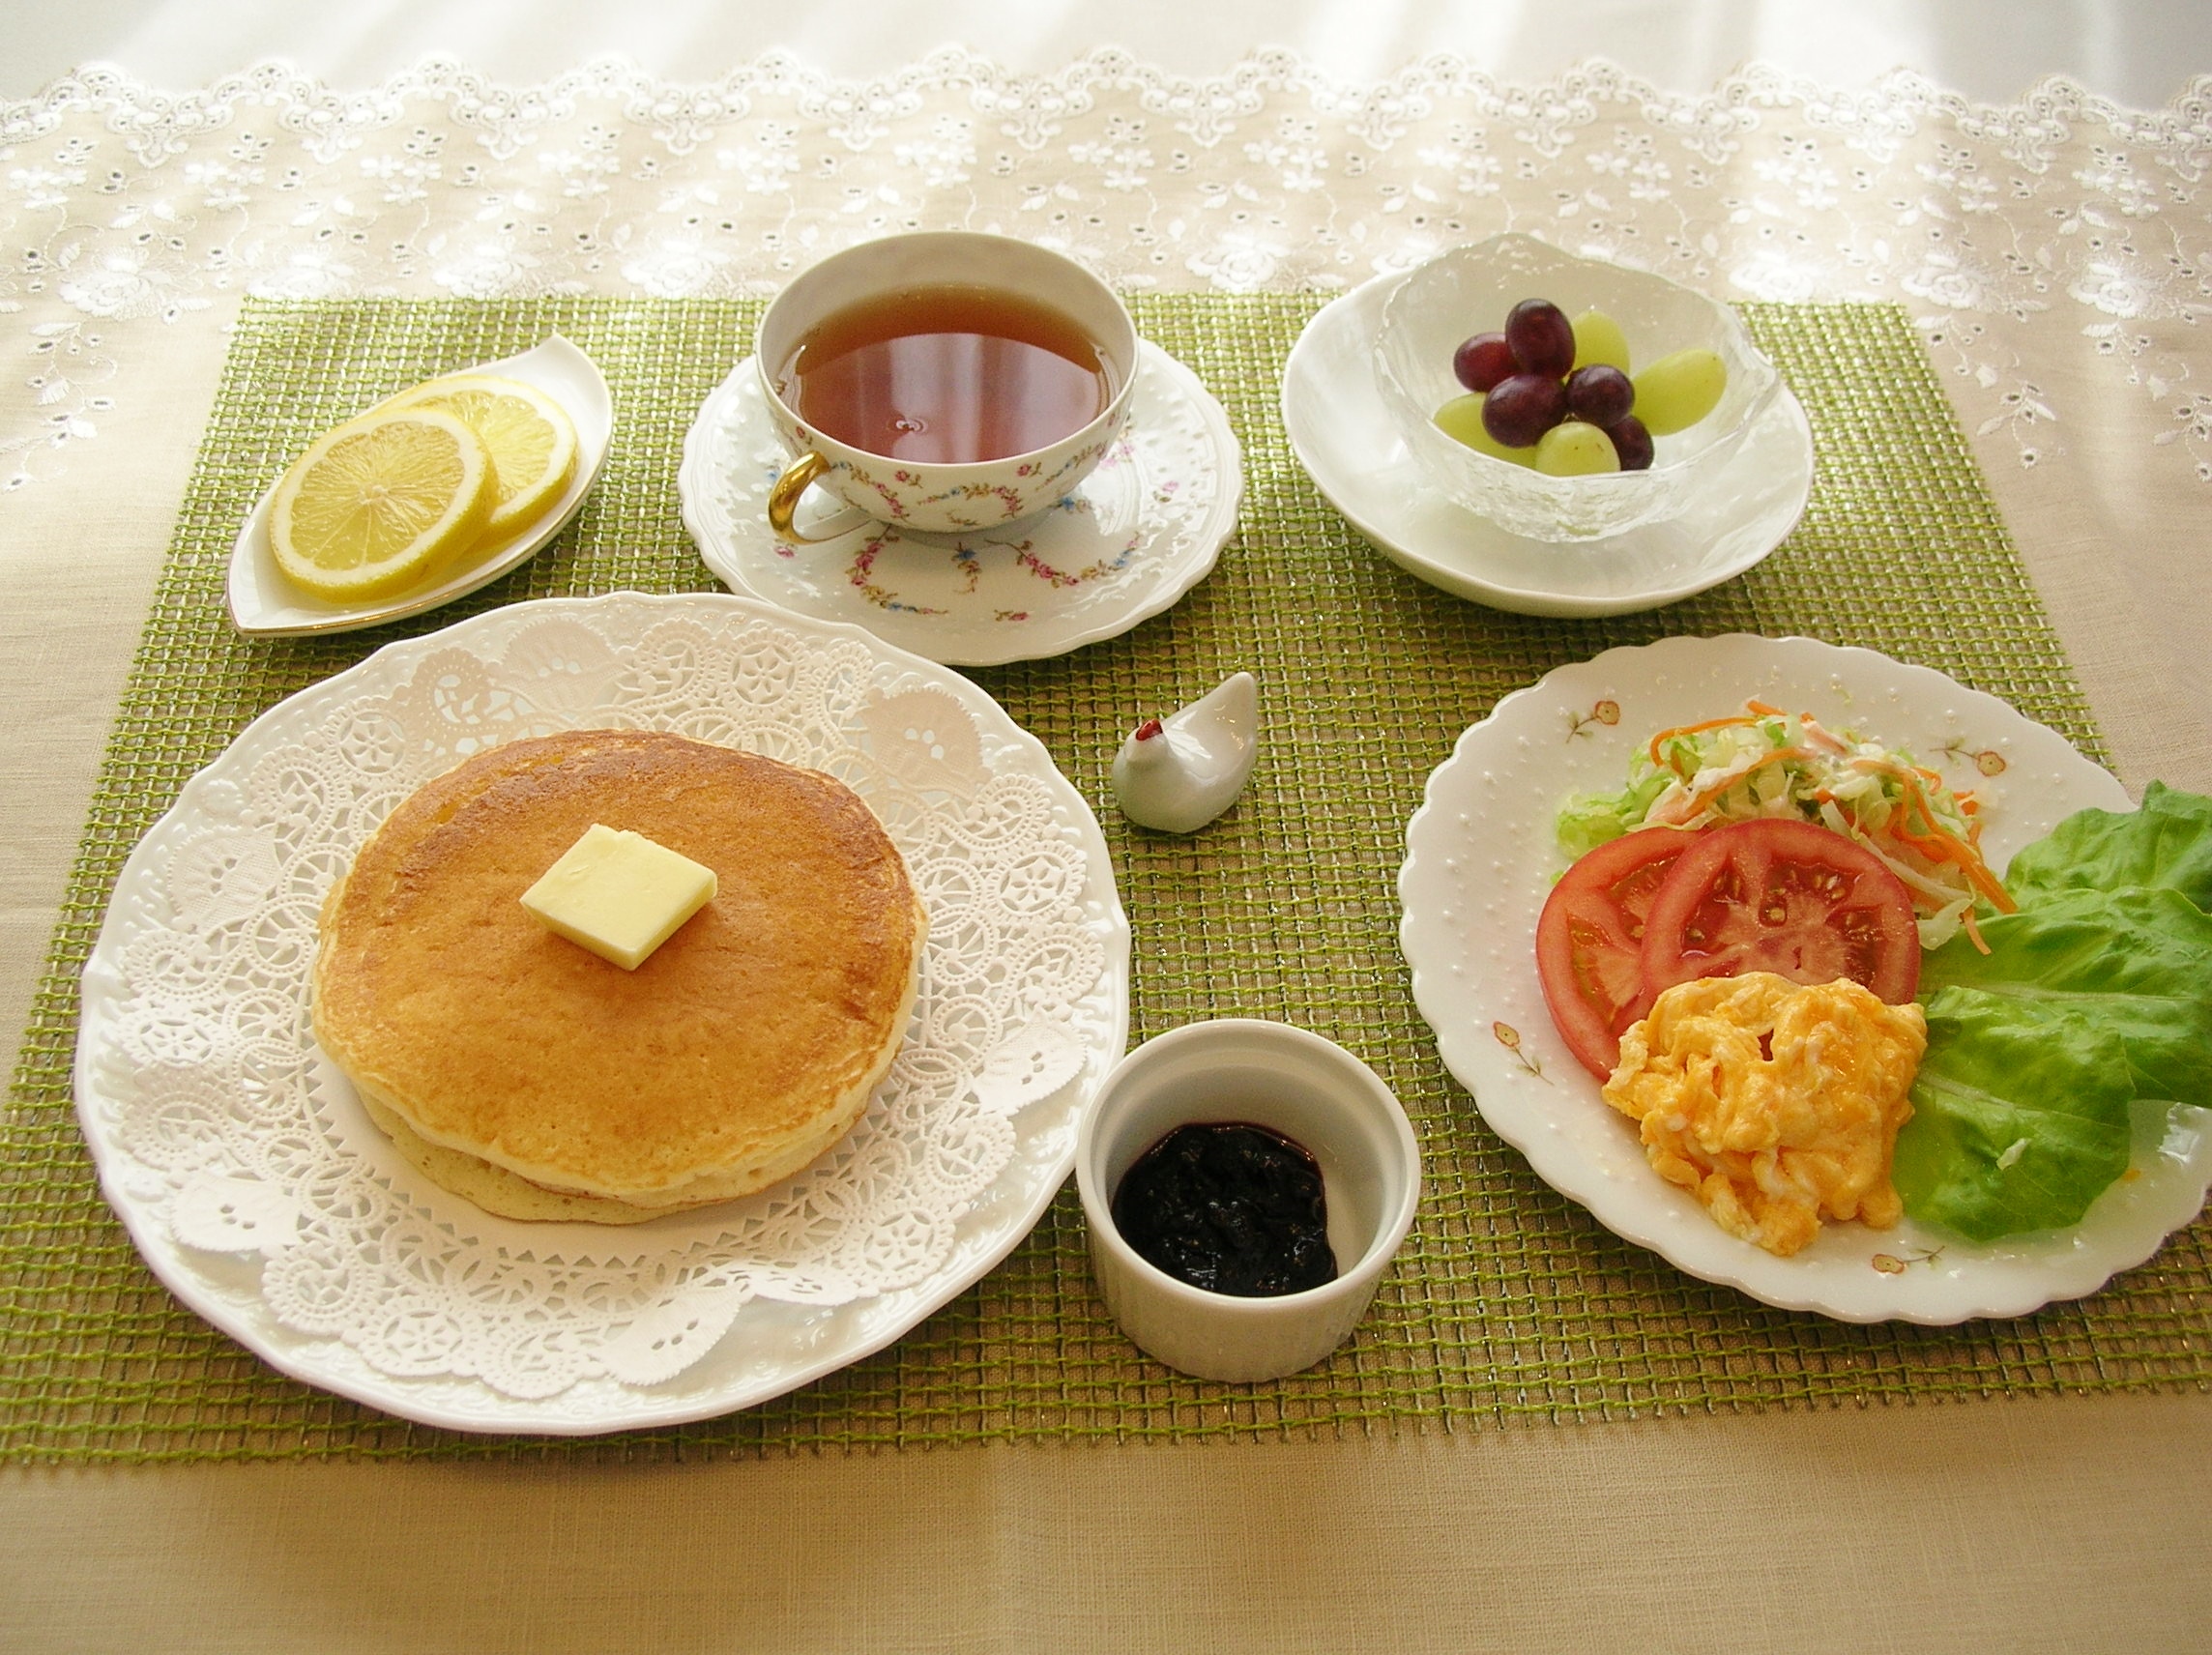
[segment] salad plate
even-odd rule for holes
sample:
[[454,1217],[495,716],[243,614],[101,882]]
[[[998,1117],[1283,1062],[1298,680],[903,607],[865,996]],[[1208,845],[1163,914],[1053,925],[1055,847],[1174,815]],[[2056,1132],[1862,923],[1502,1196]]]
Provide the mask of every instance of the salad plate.
[[1384,557],[1440,589],[1495,608],[1543,617],[1597,617],[1663,607],[1737,576],[1763,560],[1793,528],[1809,498],[1815,467],[1811,431],[1802,407],[1785,386],[1751,426],[1740,447],[1682,516],[1597,539],[1565,543],[1526,538],[1454,503],[1421,466],[1397,430],[1375,379],[1374,359],[1383,305],[1404,276],[1376,277],[1320,310],[1301,334],[1286,365],[1281,406],[1294,450],[1324,494]]
[[858,624],[895,646],[946,664],[980,666],[1057,655],[1120,634],[1172,606],[1209,573],[1236,524],[1242,489],[1240,448],[1218,402],[1189,369],[1150,342],[1140,340],[1139,373],[1124,432],[1074,492],[1041,514],[1004,527],[965,535],[926,534],[869,519],[805,546],[784,542],[767,523],[768,495],[789,461],[747,357],[706,401],[686,437],[678,481],[683,516],[709,568],[733,591],[815,618]]
[[506,537],[473,549],[461,564],[433,585],[357,604],[335,603],[300,591],[281,574],[270,545],[266,524],[279,479],[272,480],[248,515],[235,542],[227,573],[226,595],[232,621],[241,632],[258,635],[313,635],[358,629],[421,614],[474,592],[511,571],[548,544],[576,513],[606,462],[613,427],[613,401],[602,374],[590,356],[557,333],[530,352],[450,371],[502,376],[531,384],[559,401],[576,429],[577,450],[574,472],[567,487],[538,518]]
[[[581,1435],[707,1418],[778,1395],[888,1345],[991,1268],[1029,1231],[1070,1171],[1082,1106],[1126,1044],[1128,931],[1096,819],[1040,744],[966,680],[860,632],[724,595],[617,595],[512,604],[377,653],[270,710],[192,780],[128,859],[84,973],[74,1096],[104,1191],[151,1268],[189,1307],[290,1376],[406,1418],[459,1430]],[[518,737],[597,726],[668,730],[830,772],[861,794],[899,846],[931,916],[918,997],[901,1052],[851,1135],[804,1171],[756,1196],[626,1227],[503,1220],[424,1180],[368,1118],[349,1083],[314,1043],[306,1008],[319,909],[332,881],[397,802],[472,752]]]
[[1904,1220],[1887,1231],[1832,1221],[1803,1252],[1780,1258],[1720,1230],[1690,1193],[1665,1181],[1650,1168],[1634,1123],[1611,1108],[1555,1029],[1537,975],[1534,936],[1545,898],[1570,859],[1556,838],[1557,812],[1571,794],[1618,790],[1631,753],[1658,731],[1733,712],[1750,697],[1800,711],[1910,754],[1981,801],[1986,857],[1995,869],[2079,809],[2132,810],[2118,780],[2004,703],[1928,669],[1803,638],[1675,637],[1564,667],[1501,700],[1429,777],[1399,877],[1402,947],[1412,970],[1414,997],[1450,1072],[1470,1091],[1483,1120],[1525,1154],[1538,1176],[1621,1236],[1652,1250],[1691,1275],[1733,1287],[1767,1304],[1856,1321],[1895,1320],[1934,1324],[2026,1314],[2051,1301],[2083,1296],[2145,1259],[2201,1208],[2212,1175],[2212,1111],[2139,1108],[2130,1168],[2073,1228],[1975,1243]]

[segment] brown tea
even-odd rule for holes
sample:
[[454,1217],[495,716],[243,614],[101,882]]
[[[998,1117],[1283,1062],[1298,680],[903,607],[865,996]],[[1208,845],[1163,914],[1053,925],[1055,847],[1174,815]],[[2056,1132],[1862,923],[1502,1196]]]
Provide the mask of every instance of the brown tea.
[[805,334],[775,374],[779,395],[800,421],[839,443],[884,456],[920,463],[969,463],[1021,454],[1055,444],[1078,431],[1106,409],[1118,388],[1095,341],[1073,319],[1039,302],[986,286],[942,284],[881,294],[832,313]]

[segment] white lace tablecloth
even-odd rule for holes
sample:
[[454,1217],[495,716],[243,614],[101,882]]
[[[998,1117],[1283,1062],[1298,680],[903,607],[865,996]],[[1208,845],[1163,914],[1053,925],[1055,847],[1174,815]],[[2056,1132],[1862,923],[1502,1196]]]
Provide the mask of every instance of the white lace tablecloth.
[[[1361,87],[1279,54],[1213,78],[1179,78],[1103,50],[1056,73],[1016,75],[950,51],[873,80],[835,80],[773,56],[701,85],[658,81],[610,61],[520,88],[439,61],[358,94],[267,66],[185,97],[89,73],[0,109],[0,1025],[19,1028],[124,673],[241,297],[764,294],[830,249],[905,227],[997,229],[1064,247],[1126,289],[1342,287],[1505,227],[1661,272],[1725,298],[1895,301],[1913,315],[2129,782],[2212,787],[2212,77],[2161,112],[2123,109],[2059,81],[2008,107],[1974,106],[1908,74],[1850,95],[1754,69],[1700,98],[1665,94],[1604,68],[1511,86],[1441,58]],[[2183,1647],[2205,1614],[2202,1397],[1582,1428],[1497,1434],[1484,1444],[898,1456],[871,1466],[723,1467],[705,1530],[674,1481],[612,1491],[602,1478],[547,1474],[547,1499],[597,1489],[615,1532],[661,1536],[657,1580],[719,1567],[701,1532],[761,1539],[751,1499],[801,1502],[770,1552],[789,1578],[829,1581],[830,1609],[803,1593],[780,1606],[789,1646],[837,1643],[836,1594],[953,1593],[1009,1649],[1133,1627],[1147,1600],[1116,1573],[1074,1569],[1091,1527],[1195,1600],[1214,1568],[1279,1586],[1262,1620],[1280,1646],[1351,1646],[1355,1603],[1428,1648],[1485,1607],[1516,1643],[1594,1646],[1628,1615],[1656,1648],[1712,1629],[1665,1564],[1752,1547],[1767,1630],[1856,1628],[1856,1648],[1906,1647],[1905,1631],[2014,1629],[2004,1647],[2085,1647],[2123,1600],[2133,1645]],[[134,1477],[121,1490],[0,1480],[17,1558],[121,1555],[108,1525],[148,1498],[180,1526],[254,1537],[171,1572],[188,1581],[251,1580],[261,1644],[375,1647],[373,1619],[284,1618],[302,1571],[351,1569],[300,1536],[322,1520],[420,1495],[433,1529],[471,1548],[540,1538],[527,1495],[453,1483],[457,1468],[346,1466],[315,1486]],[[1651,1543],[1694,1516],[1699,1546],[1657,1547],[1617,1591],[1587,1549],[1588,1513],[1601,1500]],[[113,1583],[23,1561],[0,1600],[83,1613]],[[867,1571],[835,1563],[860,1529],[943,1534]],[[365,1567],[404,1578],[418,1555],[381,1528]],[[189,1616],[146,1607],[139,1640],[175,1649]],[[2006,1545],[1913,1539],[1902,1573],[1877,1560],[1901,1534],[1987,1534]],[[1412,1595],[1380,1590],[1401,1556],[1430,1560]],[[1843,1552],[1782,1530],[1817,1507]],[[589,1573],[590,1547],[567,1529],[548,1556]],[[1220,1537],[1218,1524],[1280,1544],[1262,1554]],[[438,1627],[400,1615],[419,1647],[441,1642]],[[1367,1514],[1352,1540],[1316,1515]],[[1374,1566],[1345,1587],[1344,1548]]]
[[512,88],[436,61],[371,92],[338,92],[271,65],[184,97],[92,73],[0,109],[0,346],[19,366],[0,381],[0,486],[18,494],[75,491],[135,464],[115,434],[175,397],[179,335],[213,338],[241,296],[514,295],[581,290],[684,296],[765,293],[830,249],[903,228],[1000,229],[1066,248],[1125,288],[1344,287],[1456,242],[1511,227],[1669,275],[1725,298],[1890,300],[1909,306],[1972,434],[2085,673],[2112,678],[2100,699],[2127,775],[2212,784],[2212,761],[2174,729],[2212,721],[2203,639],[2212,633],[2207,583],[2164,541],[2212,507],[2212,381],[2198,325],[2212,315],[2212,75],[2164,112],[2127,111],[2057,80],[2012,107],[1974,106],[1908,74],[1852,95],[1753,70],[1702,98],[1666,94],[1600,66],[1540,86],[1505,86],[1444,57],[1357,88],[1278,53],[1215,78],[1177,78],[1105,50],[1056,74],[1015,75],[952,49],[878,80],[837,81],[774,55],[705,85],[671,84],[605,60],[540,86]]

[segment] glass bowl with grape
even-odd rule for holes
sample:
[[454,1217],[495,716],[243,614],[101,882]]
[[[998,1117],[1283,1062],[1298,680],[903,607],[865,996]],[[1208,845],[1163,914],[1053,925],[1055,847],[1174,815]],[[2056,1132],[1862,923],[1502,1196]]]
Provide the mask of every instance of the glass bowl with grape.
[[1598,539],[1676,516],[1698,502],[1722,506],[1729,462],[1779,391],[1779,376],[1730,307],[1662,276],[1567,253],[1525,235],[1507,234],[1441,253],[1412,270],[1384,303],[1375,361],[1379,391],[1418,465],[1455,503],[1524,537],[1553,541]]

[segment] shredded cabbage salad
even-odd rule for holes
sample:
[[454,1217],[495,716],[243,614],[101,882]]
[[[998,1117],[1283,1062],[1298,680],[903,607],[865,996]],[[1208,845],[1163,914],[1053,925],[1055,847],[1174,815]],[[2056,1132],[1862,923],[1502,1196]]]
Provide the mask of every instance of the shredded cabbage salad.
[[1936,772],[1852,730],[1831,731],[1806,712],[1791,712],[1754,700],[1738,714],[1658,732],[1631,760],[1627,787],[1617,794],[1582,794],[1567,800],[1557,819],[1559,841],[1571,857],[1642,828],[1664,826],[1691,829],[1761,818],[1794,817],[1827,827],[1860,844],[1893,871],[1913,896],[1923,948],[1936,948],[1963,929],[1981,946],[1973,916],[1980,903],[2008,914],[2017,906],[1979,855],[1979,809],[1971,792],[1951,790]]

